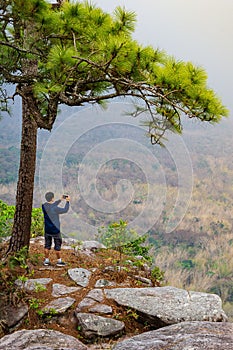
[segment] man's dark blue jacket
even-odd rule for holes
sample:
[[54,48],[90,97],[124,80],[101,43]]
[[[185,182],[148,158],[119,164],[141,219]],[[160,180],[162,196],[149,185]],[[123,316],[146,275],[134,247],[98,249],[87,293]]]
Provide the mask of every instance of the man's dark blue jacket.
[[56,234],[60,233],[60,224],[59,215],[68,212],[69,208],[69,202],[67,201],[64,208],[58,207],[59,203],[60,205],[61,200],[57,200],[56,202],[50,203],[47,202],[42,205],[42,209],[44,214],[44,225],[45,233],[53,235]]

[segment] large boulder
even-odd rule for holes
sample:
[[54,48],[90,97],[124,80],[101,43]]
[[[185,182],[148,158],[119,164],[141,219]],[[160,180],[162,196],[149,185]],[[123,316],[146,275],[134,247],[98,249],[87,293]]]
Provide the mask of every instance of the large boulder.
[[44,329],[38,329],[36,330],[21,330],[11,334],[7,335],[0,339],[0,350],[61,350],[87,350],[88,348],[75,338],[57,331],[50,330]]
[[154,327],[158,328],[185,321],[211,321],[216,322],[227,321],[227,317],[222,308],[222,303],[220,297],[214,294],[203,293],[199,292],[191,292],[173,287],[166,287],[142,288],[127,288],[105,289],[105,294],[107,298],[112,299],[120,305],[136,310],[143,322],[146,321]]
[[160,349],[172,350],[233,350],[233,324],[231,323],[198,322],[184,322],[169,326],[156,330],[144,333],[133,337],[127,340],[121,342],[114,346],[112,350],[162,350]]

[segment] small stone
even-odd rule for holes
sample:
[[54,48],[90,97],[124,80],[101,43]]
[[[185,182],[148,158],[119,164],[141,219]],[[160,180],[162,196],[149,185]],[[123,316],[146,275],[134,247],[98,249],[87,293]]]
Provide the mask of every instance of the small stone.
[[93,252],[97,250],[98,249],[106,249],[106,247],[101,243],[97,241],[83,241],[80,247],[78,247],[78,249],[87,250],[93,251]]
[[53,281],[52,280],[51,278],[40,278],[36,279],[29,279],[25,282],[24,282],[21,280],[17,279],[15,282],[16,286],[27,291],[33,291],[40,290],[41,287],[44,288],[42,287],[46,288],[47,284],[48,284]]
[[44,245],[44,236],[37,236],[39,237],[31,238],[30,240],[30,244],[34,244],[37,243],[43,245]]
[[64,285],[60,284],[53,284],[52,289],[52,296],[57,297],[59,297],[63,295],[72,293],[77,291],[81,289],[80,287],[68,287]]
[[101,279],[97,281],[95,285],[96,288],[99,288],[111,286],[116,286],[116,283],[111,281],[109,281],[105,279]]
[[102,302],[104,299],[104,295],[102,290],[100,289],[94,289],[90,291],[86,296],[88,298],[94,299],[94,300],[98,302]]
[[145,260],[143,256],[139,255],[138,255],[134,257],[135,259],[140,260]]
[[132,276],[137,280],[142,282],[142,283],[146,284],[150,286],[153,286],[153,284],[151,280],[147,278],[137,275]]
[[74,298],[66,297],[64,298],[60,298],[53,301],[46,305],[42,310],[45,314],[50,314],[54,312],[54,314],[61,314],[68,310],[74,303],[76,301]]
[[103,273],[112,272],[113,272],[117,269],[113,266],[107,266],[103,269]]
[[94,306],[90,308],[89,307],[89,312],[94,313],[110,314],[112,313],[112,307],[108,305],[102,304],[98,304]]
[[109,318],[104,317],[86,313],[80,313],[76,315],[80,326],[82,334],[87,338],[90,339],[97,337],[106,337],[118,335],[124,330],[125,326],[123,322]]
[[70,269],[68,270],[68,274],[72,280],[76,282],[76,284],[81,286],[82,287],[87,287],[89,283],[89,279],[91,275],[91,273],[89,270],[82,268],[73,268],[75,269]]
[[76,312],[78,313],[84,310],[89,307],[92,307],[95,303],[96,305],[96,301],[95,301],[92,299],[86,297],[86,298],[83,299],[78,305],[75,311]]

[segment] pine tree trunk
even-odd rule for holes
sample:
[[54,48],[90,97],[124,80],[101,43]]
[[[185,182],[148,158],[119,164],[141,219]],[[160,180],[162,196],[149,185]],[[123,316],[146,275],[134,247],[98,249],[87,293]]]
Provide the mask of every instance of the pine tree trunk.
[[7,255],[18,251],[25,246],[29,248],[30,240],[31,214],[32,210],[33,198],[34,181],[36,161],[37,133],[37,124],[31,115],[27,104],[27,100],[23,97],[22,102],[22,128],[21,145],[20,164],[18,177],[16,201],[16,205],[13,228],[9,246],[8,248]]

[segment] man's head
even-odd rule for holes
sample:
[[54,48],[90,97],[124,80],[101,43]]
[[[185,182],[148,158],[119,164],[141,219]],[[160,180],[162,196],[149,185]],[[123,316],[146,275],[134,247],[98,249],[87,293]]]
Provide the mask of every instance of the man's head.
[[53,200],[54,198],[54,193],[52,192],[48,192],[45,194],[45,198],[47,202],[49,202]]

